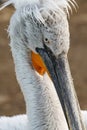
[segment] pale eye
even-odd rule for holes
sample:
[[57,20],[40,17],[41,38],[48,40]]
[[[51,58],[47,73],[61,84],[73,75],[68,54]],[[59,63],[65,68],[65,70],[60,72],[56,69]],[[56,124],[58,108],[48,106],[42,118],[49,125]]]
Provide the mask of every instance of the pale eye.
[[49,44],[50,42],[48,38],[46,38],[45,37],[44,42]]

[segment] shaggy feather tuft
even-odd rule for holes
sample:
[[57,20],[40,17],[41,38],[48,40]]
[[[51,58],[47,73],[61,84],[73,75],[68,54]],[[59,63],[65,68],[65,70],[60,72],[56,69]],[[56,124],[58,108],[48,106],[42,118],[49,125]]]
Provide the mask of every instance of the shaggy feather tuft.
[[70,5],[74,6],[75,7],[77,5],[75,1],[73,0],[6,0],[6,2],[3,2],[5,3],[0,6],[0,10],[1,10],[11,4],[17,9],[21,7],[22,6],[24,6],[28,4],[31,5],[36,3],[37,4],[41,4],[45,6],[43,7],[50,9],[48,8],[53,8],[55,11],[58,7],[58,9],[61,8],[59,9],[65,8],[67,11],[67,13],[69,8],[71,11],[71,6]]
[[26,17],[28,13],[32,18],[36,18],[38,22],[40,22],[44,24],[45,24],[45,21],[42,15],[42,14],[46,16],[48,16],[53,19],[54,19],[53,15],[55,15],[57,17],[60,15],[58,14],[62,15],[62,18],[65,14],[69,16],[69,11],[70,9],[72,13],[72,5],[75,9],[76,5],[76,2],[73,0],[6,0],[6,2],[3,2],[5,3],[1,5],[0,10],[1,10],[11,4],[17,9],[15,10],[21,9],[21,13],[23,17]]

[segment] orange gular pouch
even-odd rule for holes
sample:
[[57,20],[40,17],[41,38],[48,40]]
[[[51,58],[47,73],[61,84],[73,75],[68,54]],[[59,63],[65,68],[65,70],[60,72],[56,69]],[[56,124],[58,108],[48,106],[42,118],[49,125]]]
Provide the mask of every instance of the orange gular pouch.
[[45,72],[47,72],[46,66],[45,65],[39,54],[35,54],[34,52],[31,52],[31,56],[32,62],[34,68],[40,75],[44,75]]

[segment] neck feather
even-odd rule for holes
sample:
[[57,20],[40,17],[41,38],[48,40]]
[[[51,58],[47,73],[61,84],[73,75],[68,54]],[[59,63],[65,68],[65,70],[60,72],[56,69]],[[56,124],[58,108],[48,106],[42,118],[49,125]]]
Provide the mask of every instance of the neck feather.
[[26,104],[26,108],[29,121],[30,129],[31,130],[46,130],[44,129],[53,130],[55,129],[60,130],[68,130],[67,124],[60,104],[59,99],[54,88],[54,86],[48,75],[46,73],[43,77],[38,74],[35,71],[32,66],[31,57],[31,53],[30,51],[28,55],[28,51],[27,53],[26,49],[23,49],[17,50],[17,48],[14,48],[12,44],[11,45],[12,53],[15,65],[15,68],[17,79],[19,83],[25,99]]

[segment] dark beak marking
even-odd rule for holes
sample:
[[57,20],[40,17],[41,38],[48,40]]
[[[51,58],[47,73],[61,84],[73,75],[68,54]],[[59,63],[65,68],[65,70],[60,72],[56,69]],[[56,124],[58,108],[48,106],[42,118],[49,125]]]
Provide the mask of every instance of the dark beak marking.
[[[48,70],[55,87],[56,90],[62,107],[68,124],[70,130],[85,130],[82,121],[80,113],[80,109],[78,101],[76,95],[74,88],[73,81],[72,83],[70,71],[68,63],[67,56],[63,55],[65,54],[60,54],[57,59],[56,57],[50,49],[51,48],[47,47],[44,43],[44,48],[36,48],[36,51],[39,53],[43,60]],[[69,72],[68,74],[67,72],[67,68]],[[74,101],[75,104],[74,105],[72,101]],[[74,111],[74,107],[75,109],[77,111]]]

